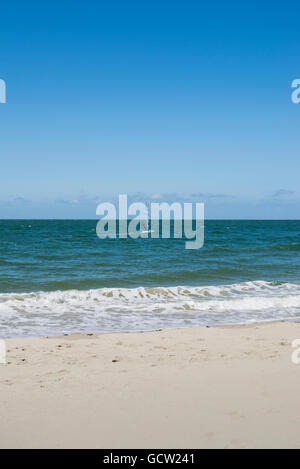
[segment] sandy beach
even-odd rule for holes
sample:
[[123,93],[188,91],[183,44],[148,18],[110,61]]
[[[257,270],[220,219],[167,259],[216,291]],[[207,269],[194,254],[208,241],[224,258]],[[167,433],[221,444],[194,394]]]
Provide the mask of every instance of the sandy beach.
[[300,448],[300,366],[291,362],[291,342],[300,337],[300,324],[278,322],[247,326],[215,327],[204,327],[158,331],[65,336],[7,340],[7,364],[0,367],[0,448],[247,448]]

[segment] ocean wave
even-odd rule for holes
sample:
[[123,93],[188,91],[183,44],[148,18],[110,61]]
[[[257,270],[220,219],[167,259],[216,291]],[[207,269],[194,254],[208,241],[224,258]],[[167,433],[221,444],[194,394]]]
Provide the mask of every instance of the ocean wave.
[[90,290],[73,290],[45,292],[17,293],[0,293],[0,337],[52,335],[76,332],[91,332],[131,330],[146,330],[159,328],[182,327],[204,325],[246,323],[274,320],[300,320],[300,284],[259,281],[255,281],[228,285],[160,287],[116,288],[105,288]]

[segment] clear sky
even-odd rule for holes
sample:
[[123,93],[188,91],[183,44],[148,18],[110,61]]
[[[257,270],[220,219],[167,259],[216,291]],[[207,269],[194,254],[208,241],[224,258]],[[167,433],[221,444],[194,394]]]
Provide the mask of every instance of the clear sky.
[[0,14],[0,77],[7,83],[7,104],[0,104],[0,145],[1,163],[0,218],[95,217],[96,200],[104,201],[120,193],[145,193],[148,198],[156,194],[167,199],[199,199],[207,203],[208,218],[300,218],[299,174],[300,170],[300,106],[291,102],[291,82],[300,76],[300,4],[284,2],[264,2],[138,1],[86,2],[2,2]]

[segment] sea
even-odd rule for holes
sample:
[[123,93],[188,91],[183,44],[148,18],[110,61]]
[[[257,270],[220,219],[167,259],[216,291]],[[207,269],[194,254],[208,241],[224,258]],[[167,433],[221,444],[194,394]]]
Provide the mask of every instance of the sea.
[[152,239],[150,232],[148,238],[130,239],[99,239],[96,234],[97,220],[0,220],[0,337],[26,337],[100,332],[146,330],[200,326],[243,324],[281,320],[300,321],[300,221],[205,220],[205,241],[202,249],[185,249],[185,239]]

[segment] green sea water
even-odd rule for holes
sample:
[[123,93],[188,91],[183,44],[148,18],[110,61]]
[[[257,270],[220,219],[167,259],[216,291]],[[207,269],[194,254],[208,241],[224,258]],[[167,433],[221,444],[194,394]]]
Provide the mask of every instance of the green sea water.
[[186,250],[184,239],[112,239],[100,240],[96,235],[96,220],[0,220],[0,337],[45,335],[78,332],[125,330],[142,330],[169,327],[184,327],[196,325],[243,323],[281,319],[300,320],[300,221],[205,221],[205,246],[198,250]]

